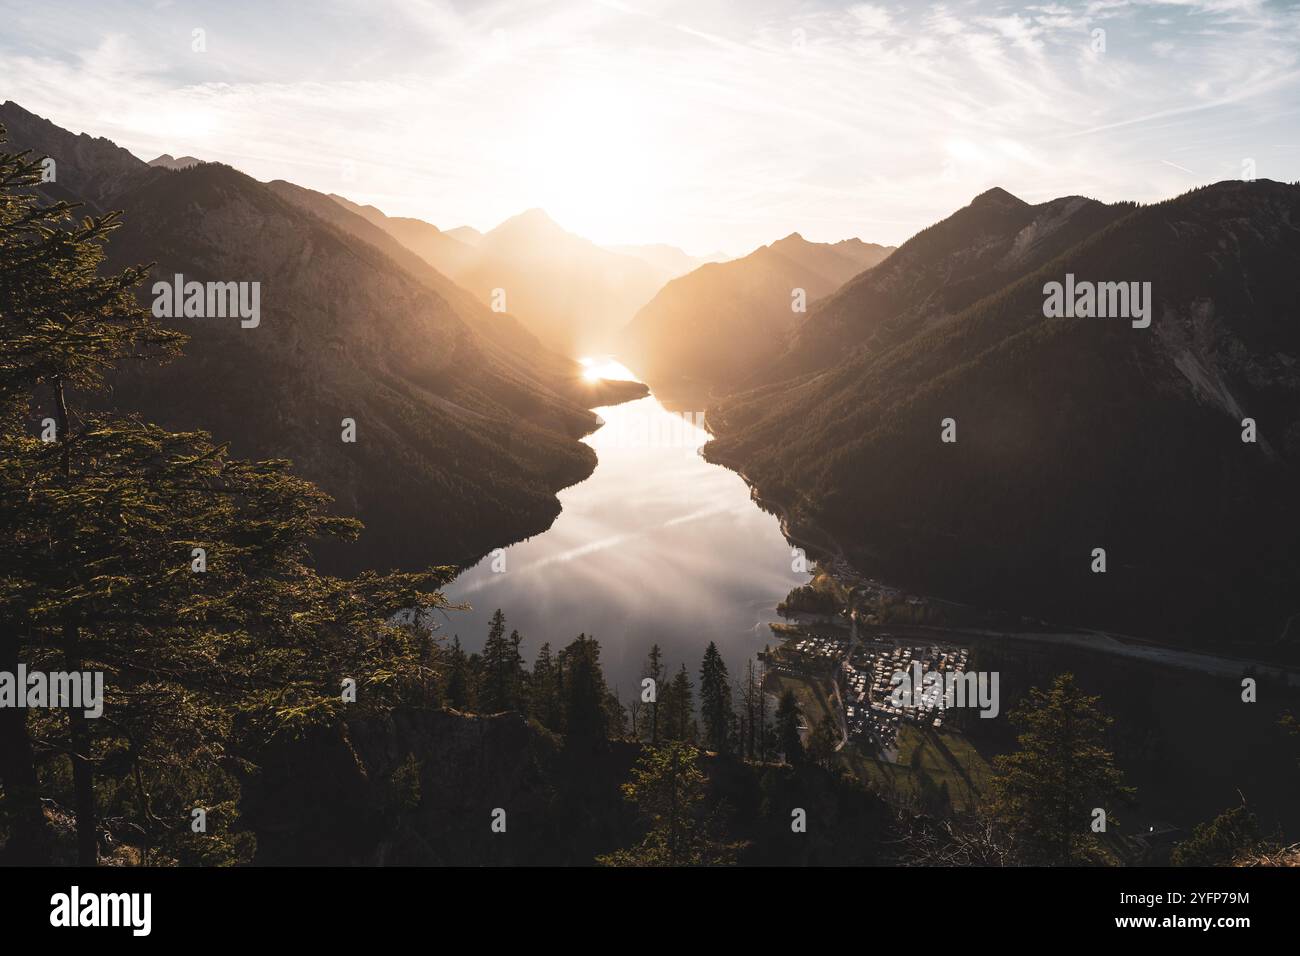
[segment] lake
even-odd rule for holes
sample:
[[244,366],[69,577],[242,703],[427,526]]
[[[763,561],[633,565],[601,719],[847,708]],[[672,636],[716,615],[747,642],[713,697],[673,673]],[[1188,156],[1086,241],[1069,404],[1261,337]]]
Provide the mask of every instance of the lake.
[[[776,620],[775,606],[792,587],[808,582],[810,575],[793,570],[792,550],[773,515],[758,508],[739,475],[705,461],[698,452],[707,439],[697,413],[671,411],[654,397],[596,410],[606,424],[587,438],[600,461],[590,478],[559,493],[563,511],[548,531],[503,550],[504,566],[490,555],[445,589],[452,602],[472,604],[471,611],[449,613],[443,627],[448,638],[457,633],[468,652],[482,649],[492,612],[499,607],[523,636],[522,652],[530,665],[543,641],[558,649],[583,631],[599,639],[606,678],[626,703],[637,689],[649,646],[660,643],[669,675],[684,661],[698,689],[700,659],[709,640],[717,642],[733,678],[742,676],[746,660],[774,640],[767,624]],[[993,635],[974,642],[977,665],[1001,672],[1004,716],[1028,686],[1046,686],[1054,674],[1070,670],[1116,721],[1111,743],[1139,797],[1127,820],[1138,831],[1167,820],[1185,828],[1237,803],[1244,792],[1263,821],[1300,831],[1300,812],[1282,767],[1294,767],[1294,749],[1276,728],[1281,709],[1300,705],[1285,678],[1261,675],[1265,692],[1259,706],[1241,704],[1240,662],[1150,645],[1123,647],[1095,632],[1022,636],[1006,643]],[[1014,747],[1014,727],[1002,720],[976,726],[976,745],[987,755]],[[627,368],[610,359],[591,363],[591,374],[607,378],[634,378]]]
[[[767,625],[777,619],[774,608],[790,589],[809,580],[781,532],[777,518],[756,506],[744,481],[733,472],[704,460],[698,452],[709,436],[700,425],[702,411],[668,411],[653,395],[633,402],[595,409],[605,424],[584,440],[597,452],[599,463],[590,478],[558,493],[563,511],[548,531],[488,556],[445,589],[452,602],[472,604],[472,611],[450,613],[443,632],[458,635],[467,651],[482,649],[492,611],[502,608],[509,626],[523,635],[522,651],[530,665],[543,641],[556,650],[583,632],[598,639],[607,680],[627,699],[638,684],[651,643],[660,644],[670,674],[684,661],[697,684],[701,657],[709,641],[716,642],[733,677],[742,675],[746,660],[774,640]],[[588,362],[589,375],[615,379],[636,377],[611,358]]]

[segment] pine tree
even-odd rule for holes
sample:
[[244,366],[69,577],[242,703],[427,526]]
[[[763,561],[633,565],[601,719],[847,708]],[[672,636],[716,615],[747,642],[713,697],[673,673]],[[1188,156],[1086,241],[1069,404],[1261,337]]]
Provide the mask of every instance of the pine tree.
[[494,713],[508,709],[507,667],[508,651],[505,635],[505,616],[499,607],[490,618],[489,632],[481,653],[482,674],[480,688],[479,705],[485,713]]
[[622,703],[620,694],[617,686],[608,691],[605,698],[605,708],[607,716],[607,736],[611,739],[617,739],[625,737],[628,731],[628,708]]
[[759,707],[758,698],[761,694],[761,689],[756,685],[754,663],[752,658],[747,661],[744,688],[742,696],[743,712],[741,723],[740,738],[742,742],[743,754],[746,759],[755,759],[757,755],[756,727]]
[[563,709],[561,697],[558,668],[553,659],[549,643],[542,643],[532,671],[531,685],[530,712],[542,725],[555,732],[561,732],[563,728]]
[[1171,863],[1175,866],[1221,866],[1230,865],[1256,852],[1264,842],[1255,816],[1244,803],[1225,811],[1209,822],[1197,824],[1188,839],[1178,843],[1172,850]]
[[664,721],[660,736],[666,740],[695,741],[694,720],[694,686],[690,680],[686,665],[682,664],[679,670],[665,690],[664,697]]
[[1046,692],[1035,687],[1011,718],[1021,729],[1018,752],[995,758],[994,799],[990,808],[991,816],[1014,838],[1024,862],[1055,865],[1083,862],[1099,857],[1100,844],[1091,827],[1094,808],[1103,808],[1113,826],[1117,804],[1128,800],[1132,794],[1104,743],[1111,719],[1099,710],[1097,697],[1085,695],[1077,686],[1071,673],[1058,676]]
[[650,725],[650,744],[656,748],[659,744],[660,732],[659,701],[661,696],[666,690],[664,679],[665,671],[662,662],[662,651],[656,642],[650,650],[643,674],[654,681],[655,696],[650,705],[651,718]]
[[[34,738],[70,765],[79,862],[96,863],[104,799],[171,859],[197,852],[209,859],[233,859],[247,850],[232,827],[238,776],[262,742],[339,716],[345,704],[340,689],[348,678],[361,688],[356,710],[381,711],[398,699],[428,699],[432,685],[430,633],[389,622],[399,609],[445,606],[436,589],[449,575],[445,569],[417,575],[363,575],[350,582],[319,576],[311,569],[309,545],[318,538],[355,538],[359,523],[331,515],[328,496],[289,473],[288,461],[240,462],[201,432],[172,433],[126,415],[87,412],[78,402],[122,359],[175,354],[185,337],[156,325],[134,298],[144,267],[102,274],[103,246],[120,221],[115,214],[75,221],[67,204],[44,204],[36,190],[40,164],[6,153],[0,157],[0,527],[6,546],[0,550],[0,662],[22,661],[30,669],[102,672],[106,691],[103,719],[89,719],[79,707],[29,713],[1,711],[6,817],[25,821],[8,855],[31,860],[49,851],[35,801],[63,778],[32,767]],[[192,806],[211,807],[219,829],[198,848],[187,823]],[[52,420],[54,430],[31,428],[31,409]]]
[[527,700],[529,692],[529,675],[526,663],[521,652],[522,637],[517,630],[512,630],[510,637],[509,652],[509,678],[508,685],[512,708],[523,712],[527,711]]
[[672,741],[659,748],[646,748],[633,769],[633,779],[622,787],[626,799],[634,803],[649,826],[647,834],[637,846],[600,857],[596,861],[610,866],[659,866],[716,865],[734,862],[738,846],[718,838],[716,821],[705,818],[703,807],[708,783],[701,767],[701,753],[689,743]]
[[808,756],[814,763],[826,769],[833,769],[837,764],[837,750],[842,738],[838,721],[833,714],[826,712],[821,718],[809,739]]
[[600,663],[600,644],[594,639],[582,634],[560,652],[561,668],[564,674],[565,733],[569,743],[575,745],[600,743],[607,739],[611,723],[608,700],[610,695],[603,676]]
[[804,754],[798,727],[800,711],[796,698],[791,690],[786,690],[781,696],[775,717],[776,727],[776,744],[788,764],[799,765],[803,763]]
[[700,689],[701,713],[705,728],[704,738],[707,745],[713,750],[721,754],[730,753],[732,744],[731,730],[734,717],[730,681],[726,666],[714,642],[710,641],[703,657]]
[[455,635],[448,651],[445,673],[445,688],[444,693],[447,705],[458,710],[466,710],[472,708],[474,698],[472,693],[471,678],[468,661],[457,635]]

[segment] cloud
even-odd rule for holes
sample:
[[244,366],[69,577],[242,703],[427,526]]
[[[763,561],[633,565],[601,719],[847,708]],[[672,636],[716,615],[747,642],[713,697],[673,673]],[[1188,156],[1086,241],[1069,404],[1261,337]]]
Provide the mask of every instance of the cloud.
[[[743,5],[697,0],[416,2],[328,0],[305,15],[273,15],[251,0],[167,7],[143,17],[131,3],[14,4],[0,46],[0,86],[8,97],[70,129],[108,136],[147,159],[162,151],[227,161],[261,179],[283,178],[446,225],[490,226],[522,209],[542,205],[563,224],[602,242],[670,241],[689,248],[746,251],[795,230],[820,241],[854,236],[897,243],[996,184],[1034,201],[1067,193],[1154,201],[1196,184],[1160,160],[1177,152],[1186,169],[1234,169],[1241,154],[1259,157],[1261,175],[1297,179],[1294,151],[1269,155],[1270,144],[1294,142],[1300,17],[1289,5],[1236,0],[1007,4],[994,15],[977,5],[753,1]],[[190,31],[200,24],[208,33],[207,53],[191,52]],[[1105,29],[1105,51],[1093,49],[1091,30]]]

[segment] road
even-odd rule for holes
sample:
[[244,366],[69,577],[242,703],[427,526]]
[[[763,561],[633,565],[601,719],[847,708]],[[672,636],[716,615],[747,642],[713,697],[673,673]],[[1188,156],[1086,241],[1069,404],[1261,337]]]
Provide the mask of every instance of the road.
[[1189,670],[1213,676],[1236,678],[1247,672],[1280,680],[1289,686],[1300,687],[1300,669],[1283,665],[1250,659],[1216,655],[1205,652],[1181,649],[1102,631],[1006,632],[993,630],[915,625],[883,627],[859,625],[865,633],[878,632],[952,641],[962,638],[1023,642],[1073,647],[1159,665]]

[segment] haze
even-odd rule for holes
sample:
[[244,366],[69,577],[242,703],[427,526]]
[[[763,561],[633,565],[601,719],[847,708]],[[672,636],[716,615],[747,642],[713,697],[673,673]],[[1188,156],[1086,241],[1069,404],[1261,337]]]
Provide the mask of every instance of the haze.
[[[6,96],[70,129],[108,136],[147,160],[163,152],[226,162],[260,179],[281,178],[437,224],[485,229],[526,208],[542,207],[567,228],[601,243],[671,242],[699,255],[718,249],[737,255],[797,229],[813,241],[855,237],[896,244],[995,183],[1030,201],[1077,192],[1103,200],[1167,198],[1199,184],[1243,176],[1244,162],[1261,178],[1296,179],[1299,144],[1293,138],[1300,17],[1293,5],[1239,0],[1017,4],[856,4],[646,0],[547,3],[321,2],[308,14],[269,14],[264,3],[239,1],[199,14],[163,1],[145,18],[137,3],[94,1],[59,5],[1,2],[0,85]],[[193,52],[193,30],[204,30],[206,52]]]

